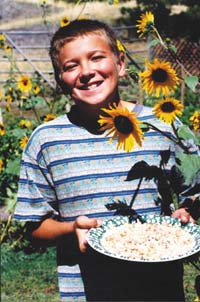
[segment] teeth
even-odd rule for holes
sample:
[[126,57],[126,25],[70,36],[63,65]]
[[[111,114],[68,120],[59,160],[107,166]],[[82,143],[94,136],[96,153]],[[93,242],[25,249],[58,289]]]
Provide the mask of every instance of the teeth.
[[89,89],[97,88],[95,87],[99,86],[97,84],[93,84],[87,87]]
[[81,88],[83,90],[90,90],[94,89],[100,85],[102,83],[99,82],[97,83],[96,83],[89,85],[91,84],[86,85]]

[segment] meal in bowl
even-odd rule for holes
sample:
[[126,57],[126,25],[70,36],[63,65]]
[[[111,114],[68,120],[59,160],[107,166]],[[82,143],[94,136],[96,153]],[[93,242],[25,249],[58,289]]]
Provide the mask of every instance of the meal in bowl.
[[106,233],[102,236],[101,243],[104,249],[108,251],[114,255],[128,259],[133,259],[153,261],[160,261],[164,260],[168,258],[172,259],[181,258],[182,255],[186,255],[191,249],[195,244],[195,240],[193,236],[189,232],[189,231],[176,225],[172,225],[167,223],[158,224],[154,223],[138,223],[140,222],[131,224],[129,222],[119,226],[114,226],[105,232]]

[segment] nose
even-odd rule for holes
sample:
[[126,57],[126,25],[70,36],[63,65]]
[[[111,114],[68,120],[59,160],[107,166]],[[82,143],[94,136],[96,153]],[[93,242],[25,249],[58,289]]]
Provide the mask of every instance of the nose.
[[90,65],[87,61],[87,63],[82,64],[81,68],[80,77],[80,82],[84,84],[88,83],[90,80],[90,79],[94,77],[95,73],[93,69],[92,68],[91,63]]
[[90,80],[90,79],[94,77],[94,74],[87,74],[89,75],[84,74],[86,75],[81,75],[80,80],[81,83],[84,84],[88,83]]

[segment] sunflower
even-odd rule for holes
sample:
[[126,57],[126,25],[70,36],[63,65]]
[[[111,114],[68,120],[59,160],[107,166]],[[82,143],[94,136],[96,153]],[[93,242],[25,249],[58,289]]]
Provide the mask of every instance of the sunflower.
[[117,47],[120,52],[125,52],[125,49],[123,45],[120,40],[117,39],[116,42]]
[[155,58],[153,64],[148,61],[146,63],[147,70],[143,71],[145,72],[140,72],[139,75],[141,78],[143,88],[146,92],[148,94],[153,94],[157,96],[157,97],[161,95],[167,95],[176,88],[179,82],[176,72],[171,66],[169,62],[160,61],[156,58]]
[[23,149],[24,149],[27,144],[28,140],[28,138],[29,137],[25,136],[20,140],[20,148]]
[[7,45],[6,44],[4,48],[7,55],[10,55],[12,50],[11,46]]
[[3,123],[0,123],[0,136],[3,136],[4,135],[6,131],[4,126]]
[[154,30],[154,16],[151,12],[147,12],[143,14],[142,14],[140,18],[141,19],[136,22],[139,23],[135,26],[138,28],[137,32],[139,35],[139,37],[141,37],[146,34],[148,34]]
[[57,116],[54,114],[50,113],[46,115],[43,120],[46,122],[47,122],[56,118]]
[[18,85],[17,85],[19,90],[23,92],[28,92],[30,91],[32,87],[32,83],[30,77],[26,75],[22,75],[22,77],[21,75],[18,81]]
[[6,39],[4,35],[5,34],[0,34],[0,49],[2,49],[4,47]]
[[11,94],[7,94],[5,97],[7,102],[10,103],[13,101],[13,98]]
[[174,120],[178,115],[182,115],[183,107],[182,103],[174,98],[167,98],[163,100],[162,100],[154,106],[153,111],[156,116],[161,120],[162,120],[167,123],[172,124]]
[[9,113],[11,111],[11,107],[10,103],[7,103],[6,105],[6,109]]
[[197,131],[199,128],[200,130],[200,115],[198,111],[196,110],[192,116],[191,116],[189,120],[190,120],[191,123],[194,130]]
[[47,0],[42,0],[41,2],[41,6],[45,6],[47,4]]
[[4,160],[0,159],[0,174],[2,172],[3,168],[3,161]]
[[70,20],[65,16],[61,19],[60,24],[61,25],[59,26],[64,27],[70,24]]
[[21,121],[20,119],[19,126],[21,129],[27,128],[30,128],[31,126],[31,122],[30,121],[26,119],[22,119]]
[[6,40],[5,35],[1,33],[0,36],[0,41],[5,41]]
[[2,101],[4,97],[4,92],[2,88],[0,88],[0,101]]
[[113,107],[109,105],[109,109],[102,108],[102,112],[103,111],[108,114],[108,116],[104,116],[100,115],[98,122],[101,126],[101,130],[105,130],[110,129],[106,136],[113,134],[113,135],[110,140],[111,143],[117,136],[118,140],[117,149],[123,149],[128,152],[132,150],[134,147],[135,142],[140,146],[142,145],[141,140],[143,139],[143,135],[142,131],[139,127],[140,121],[136,119],[136,114],[132,112],[131,112],[126,108],[119,107],[118,108],[116,104],[113,104]]
[[33,91],[36,96],[40,91],[40,86],[38,84],[34,84]]

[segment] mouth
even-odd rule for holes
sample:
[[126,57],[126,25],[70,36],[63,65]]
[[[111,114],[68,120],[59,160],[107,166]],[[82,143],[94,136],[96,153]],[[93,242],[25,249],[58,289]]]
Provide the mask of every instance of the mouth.
[[95,81],[97,82],[88,83],[78,88],[81,90],[93,90],[100,86],[103,82],[104,81]]

